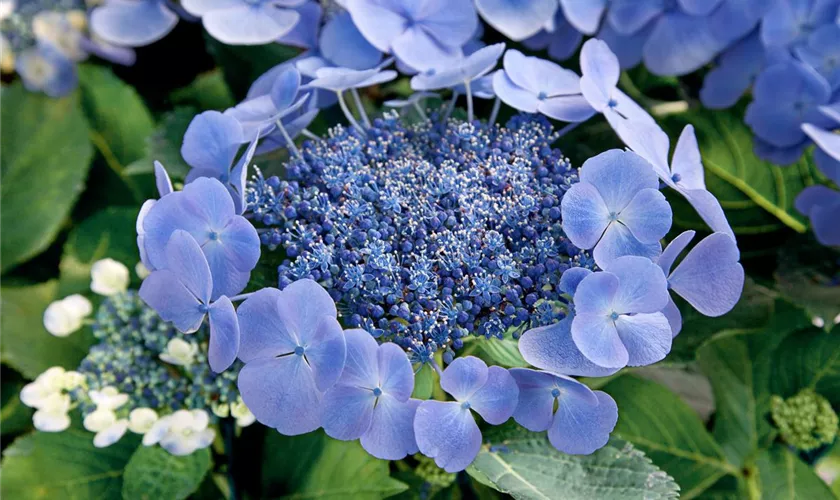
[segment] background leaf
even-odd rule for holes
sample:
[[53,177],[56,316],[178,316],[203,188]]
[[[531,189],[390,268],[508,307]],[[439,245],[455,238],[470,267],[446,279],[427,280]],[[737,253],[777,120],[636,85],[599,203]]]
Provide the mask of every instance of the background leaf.
[[831,334],[814,328],[795,333],[784,340],[776,352],[773,360],[774,374],[771,380],[770,389],[772,393],[787,398],[806,388],[812,389],[829,400],[835,408],[840,408],[840,328],[835,327]]
[[140,446],[132,455],[125,468],[122,490],[122,497],[126,500],[180,500],[186,498],[198,489],[204,477],[211,467],[211,458],[209,448],[204,448],[186,456],[175,456],[158,446]]
[[174,91],[171,95],[172,102],[177,106],[189,106],[202,110],[214,110],[223,111],[228,108],[233,107],[236,103],[224,79],[224,75],[221,70],[217,69],[200,75],[188,86]]
[[190,168],[180,154],[180,150],[184,135],[191,121],[198,113],[195,108],[187,107],[179,107],[168,113],[164,114],[159,125],[151,135],[145,141],[145,155],[125,168],[128,175],[135,175],[152,173],[154,168],[154,160],[162,163],[172,177],[181,179],[185,177]]
[[757,464],[759,476],[757,484],[759,497],[763,500],[830,500],[835,498],[828,486],[811,468],[804,463],[789,450],[780,444],[763,451],[758,455]]
[[20,500],[48,498],[52,499],[75,498],[81,499],[106,498],[119,498],[123,481],[123,471],[140,439],[135,435],[128,434],[115,444],[106,448],[95,448],[92,442],[94,434],[75,428],[58,433],[46,433],[38,432],[18,439],[4,451],[2,464],[3,478],[0,489],[4,498]]
[[4,287],[0,296],[0,316],[2,316],[3,338],[0,347],[3,362],[7,363],[28,378],[33,379],[52,366],[61,366],[67,369],[75,369],[93,344],[94,339],[89,329],[84,328],[66,337],[61,338],[53,336],[45,330],[42,320],[44,311],[50,302],[57,299],[58,281],[51,281],[42,284],[19,287]]
[[0,159],[0,225],[3,229],[3,236],[0,242],[0,271],[5,271],[43,251],[53,241],[81,191],[94,152],[88,140],[88,127],[78,102],[77,92],[60,100],[26,91],[20,83],[3,87],[0,99],[3,111],[0,117],[0,141],[3,150]]
[[628,443],[616,439],[591,455],[581,456],[569,455],[558,451],[549,443],[544,433],[533,433],[514,424],[492,428],[484,433],[485,444],[474,462],[467,470],[470,475],[483,484],[491,486],[520,500],[557,498],[560,491],[564,499],[614,499],[643,498],[652,500],[677,498],[679,489],[673,479],[652,464],[650,460]]

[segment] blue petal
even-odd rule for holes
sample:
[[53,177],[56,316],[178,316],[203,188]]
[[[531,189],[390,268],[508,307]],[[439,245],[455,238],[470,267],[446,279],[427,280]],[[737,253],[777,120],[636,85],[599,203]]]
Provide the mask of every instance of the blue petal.
[[727,234],[734,239],[735,235],[728,222],[724,212],[718,200],[709,191],[703,190],[678,190],[689,202],[695,209],[700,216],[713,231]]
[[586,276],[578,285],[575,294],[574,300],[575,310],[577,314],[609,315],[612,311],[614,298],[619,288],[620,284],[617,275],[606,272],[597,272]]
[[379,386],[379,369],[377,357],[378,344],[367,331],[360,329],[351,329],[344,331],[346,346],[346,361],[340,379],[340,385],[361,387],[371,390]]
[[522,368],[515,368],[510,370],[510,374],[515,380],[519,389],[519,397],[517,406],[513,416],[515,421],[527,429],[534,432],[547,431],[551,424],[553,416],[554,397],[551,390],[555,387],[554,376],[548,373]]
[[493,89],[497,96],[506,104],[520,111],[535,113],[540,105],[540,101],[535,94],[528,90],[518,86],[512,81],[505,70],[499,70],[494,73],[493,78]]
[[714,109],[724,109],[733,106],[746,91],[764,66],[765,62],[764,48],[758,35],[754,34],[742,40],[725,51],[719,58],[718,65],[707,74],[704,80],[700,95],[701,100],[704,106]]
[[670,141],[668,135],[656,124],[650,124],[636,121],[625,120],[616,122],[615,132],[627,146],[649,163],[661,180],[673,188],[674,184],[668,159],[668,155],[670,147]]
[[264,94],[252,98],[248,98],[232,108],[225,110],[224,115],[235,119],[240,124],[243,137],[252,137],[256,134],[264,135],[273,129],[273,119],[277,113],[277,109],[270,95]]
[[816,149],[814,152],[814,160],[820,172],[837,185],[840,185],[840,160],[829,156],[826,152],[821,149]]
[[642,61],[644,45],[653,29],[655,23],[651,23],[639,31],[631,35],[623,35],[615,31],[612,27],[610,23],[604,23],[597,35],[597,37],[607,43],[612,51],[616,54],[622,69],[627,69],[635,67]]
[[611,223],[598,245],[594,248],[593,257],[597,265],[602,268],[608,267],[612,262],[621,257],[628,256],[638,256],[650,259],[656,258],[661,252],[661,245],[658,243],[644,244],[636,239],[627,227],[619,223]]
[[604,201],[608,210],[618,212],[625,208],[640,190],[649,188],[657,189],[659,184],[657,177],[651,168],[649,163],[635,153],[613,149],[600,154],[587,160],[583,165],[580,172],[580,181],[594,184]]
[[625,35],[633,34],[644,27],[647,23],[661,15],[664,8],[662,0],[612,0],[608,14],[608,19],[611,26],[618,32]]
[[210,268],[199,245],[190,234],[182,230],[175,230],[166,245],[167,269],[171,271],[184,286],[200,301],[205,304],[209,303],[211,290],[213,286]]
[[376,398],[371,390],[363,388],[345,385],[337,385],[325,392],[321,401],[321,424],[328,435],[336,439],[345,440],[354,440],[360,438],[371,426]]
[[[798,161],[804,151],[811,143],[810,139],[803,135],[802,141],[791,146],[779,147],[771,144],[758,137],[754,137],[753,144],[754,142],[753,151],[760,159],[781,165],[790,165]],[[822,152],[816,151],[815,154]]]
[[161,198],[173,192],[172,183],[166,170],[159,161],[154,161],[154,167],[156,186],[157,189]]
[[802,129],[817,145],[821,149],[834,159],[840,161],[840,136],[832,131],[828,131],[807,123],[802,125]]
[[656,243],[667,234],[672,222],[672,214],[670,206],[662,193],[655,189],[644,189],[639,191],[627,206],[618,215],[620,222],[626,226],[637,240],[643,243],[651,244]]
[[362,70],[353,70],[345,68],[336,68],[324,67],[317,70],[316,74],[317,78],[309,83],[307,87],[321,88],[335,91],[337,92],[353,88],[357,88],[367,86],[367,82],[377,79],[381,75],[389,77],[392,79],[396,77],[396,73],[390,70],[380,71],[378,69]]
[[244,139],[242,127],[236,119],[216,111],[207,111],[196,116],[191,122],[185,134],[180,154],[191,167],[210,169],[218,171],[217,177],[228,173],[237,152]]
[[717,8],[721,4],[722,0],[678,0],[678,2],[683,11],[694,16],[704,16],[709,14]]
[[218,243],[223,247],[226,257],[227,262],[234,268],[243,272],[252,270],[255,267],[260,255],[259,237],[254,227],[244,218],[240,216],[236,216],[229,222],[219,234]]
[[279,304],[282,295],[279,290],[271,288],[265,288],[256,292],[248,298],[238,307],[237,314],[241,335],[241,341],[238,356],[243,362],[248,363],[259,358],[271,358],[292,353],[297,345],[297,340],[293,335],[295,325],[291,325],[280,314]]
[[583,39],[583,35],[566,22],[565,21],[557,25],[555,31],[552,35],[550,43],[548,47],[548,55],[553,59],[559,61],[563,61],[570,58],[575,54]]
[[563,292],[573,297],[580,281],[592,273],[592,271],[586,268],[580,267],[572,267],[562,273],[558,288]]
[[800,192],[795,201],[795,206],[798,211],[804,215],[810,217],[811,213],[814,209],[832,205],[838,197],[838,192],[826,186],[820,185],[808,186]]
[[353,22],[349,12],[344,11],[333,16],[323,27],[319,40],[319,49],[324,57],[337,66],[360,70],[374,68],[381,60],[382,56],[381,51],[367,41]]
[[391,45],[394,39],[403,33],[406,29],[409,21],[402,15],[384,5],[372,0],[348,0],[345,6],[350,13],[355,24],[359,30],[370,43],[382,52],[391,52]]
[[300,19],[300,14],[294,10],[278,8],[273,4],[251,5],[244,2],[239,6],[218,9],[208,12],[202,16],[203,24],[208,33],[221,42],[231,45],[259,45],[269,43],[291,31],[296,25]]
[[242,215],[247,207],[246,197],[248,168],[254,156],[259,139],[259,137],[254,137],[254,139],[249,145],[238,161],[235,167],[231,170],[230,179],[230,187],[233,188],[231,194],[234,201],[236,215]]
[[163,0],[110,0],[103,5],[93,10],[91,14],[90,23],[91,30],[95,35],[112,44],[133,47],[147,45],[160,39],[172,30],[178,21],[178,16],[168,8]]
[[473,356],[456,358],[444,371],[441,377],[440,384],[442,389],[454,397],[457,401],[465,401],[474,393],[482,387],[488,381],[488,367],[483,361]]
[[782,1],[773,3],[774,5],[762,20],[761,33],[761,39],[765,46],[770,47],[786,47],[796,40],[801,34],[801,29],[811,2],[800,2]]
[[414,432],[414,423],[416,411],[420,404],[420,400],[412,399],[402,402],[384,393],[378,400],[370,427],[361,437],[360,442],[364,449],[374,457],[385,460],[400,460],[406,456],[419,452]]
[[518,388],[515,380],[506,369],[496,366],[490,366],[487,371],[487,382],[469,397],[471,408],[480,414],[485,421],[493,425],[500,425],[509,419],[513,414],[517,406],[518,396]]
[[672,333],[672,337],[676,337],[680,333],[682,326],[682,321],[681,312],[675,303],[672,298],[661,312],[667,319]]
[[448,472],[458,472],[463,470],[471,464],[480,450],[482,440],[481,433],[469,409],[462,408],[460,403],[429,400],[421,403],[417,409],[414,424],[415,435],[420,452],[429,457],[434,459],[436,464]]
[[409,360],[405,352],[397,345],[389,342],[379,346],[377,353],[377,359],[379,378],[378,383],[383,392],[393,397],[399,401],[405,401],[409,399],[414,388],[414,373]]
[[589,39],[583,46],[580,58],[582,76],[580,82],[581,91],[593,108],[600,112],[608,106],[619,80],[620,70],[618,59],[605,42],[597,39]]
[[168,322],[172,322],[179,331],[190,333],[197,331],[203,321],[205,314],[201,308],[202,304],[178,279],[171,271],[163,269],[155,271],[143,281],[139,293],[144,302],[154,309],[161,318]]
[[262,424],[275,428],[283,435],[297,435],[307,433],[320,427],[320,416],[319,407],[322,394],[316,387],[312,371],[302,357],[293,354],[278,358],[273,357],[254,360],[245,364],[238,375],[238,387],[243,401],[249,409]]
[[840,192],[834,192],[833,203],[813,207],[810,213],[812,228],[817,239],[822,245],[829,246],[836,246],[840,245],[840,225],[837,224],[838,217],[840,217]]
[[561,202],[561,214],[563,222],[563,229],[572,244],[582,249],[589,249],[594,247],[601,238],[610,223],[610,211],[595,186],[587,182],[580,182],[573,185],[564,195]]
[[513,48],[505,53],[503,61],[505,71],[508,77],[516,86],[526,89],[536,95],[542,93],[544,98],[576,94],[580,92],[580,79],[575,73],[552,62],[535,57],[528,57]]
[[559,5],[556,0],[475,0],[476,8],[485,21],[508,38],[516,41],[520,41],[533,35],[541,29],[547,19],[552,18]]
[[740,254],[734,240],[728,235],[721,233],[713,233],[695,246],[671,274],[668,281],[673,291],[684,298],[699,311],[708,316],[720,316],[732,309],[740,297],[744,283],[744,270],[739,261]]
[[614,322],[605,314],[577,314],[572,321],[571,331],[574,342],[584,356],[597,365],[607,368],[620,368],[627,365],[629,358],[628,352],[617,331]]
[[618,278],[619,285],[613,297],[612,306],[614,311],[620,314],[649,313],[660,311],[667,303],[669,297],[667,292],[668,284],[662,269],[648,258],[635,256],[624,256],[610,263],[611,264],[604,269]]
[[318,46],[318,33],[321,23],[323,11],[318,2],[311,2],[307,1],[295,9],[301,17],[293,29],[277,39],[277,43],[285,45],[290,45],[306,49],[310,49]]
[[699,148],[693,126],[689,124],[685,126],[678,140],[673,157],[671,171],[679,178],[674,182],[680,187],[686,189],[705,189],[704,174],[702,160]]
[[674,263],[679,256],[692,241],[696,233],[695,231],[691,230],[682,233],[673,239],[663,251],[656,262],[660,267],[665,275],[668,276]]
[[322,316],[316,325],[309,330],[313,335],[309,340],[309,344],[302,344],[306,347],[305,356],[307,361],[311,367],[318,390],[323,391],[334,385],[341,375],[346,360],[346,346],[343,332],[341,326],[334,317]]
[[617,369],[604,368],[593,363],[582,354],[574,343],[571,334],[571,327],[572,317],[570,316],[556,324],[536,328],[526,331],[520,339],[518,347],[524,359],[533,366],[559,374],[579,376],[597,377],[610,375],[615,373]]
[[629,355],[627,366],[645,366],[661,360],[670,352],[673,335],[668,320],[661,312],[650,314],[621,315],[614,324],[619,336]]
[[472,0],[427,0],[418,2],[401,2],[411,12],[410,17],[442,45],[453,48],[465,45],[475,34],[479,26],[479,20]]
[[569,23],[582,33],[589,35],[594,35],[597,31],[603,15],[607,7],[607,0],[559,0],[564,14]]
[[230,262],[225,247],[217,242],[207,242],[202,249],[207,259],[213,278],[213,290],[210,299],[215,300],[224,295],[233,296],[241,292],[246,286],[250,278],[250,271],[238,271]]
[[16,69],[27,89],[34,92],[42,91],[50,97],[61,97],[66,95],[76,88],[78,81],[78,76],[74,63],[49,44],[39,42],[36,46],[23,51],[16,58]]
[[482,48],[470,55],[450,64],[443,69],[429,73],[418,74],[412,78],[411,85],[414,90],[434,90],[453,86],[459,83],[466,83],[485,75],[495,67],[505,48],[503,42]]
[[615,401],[608,395],[601,391],[594,392],[599,404],[593,405],[584,399],[560,396],[558,409],[548,433],[549,440],[553,446],[564,453],[573,454],[590,454],[604,446],[609,441],[609,435],[615,427],[618,417],[618,410]]
[[291,106],[298,96],[298,92],[301,84],[301,76],[299,71],[294,67],[289,67],[278,75],[272,86],[270,94],[273,103],[277,111],[281,111]]
[[240,343],[240,332],[236,312],[230,300],[223,296],[211,305],[209,312],[210,335],[208,353],[208,359],[211,369],[218,374],[230,367],[236,359]]
[[562,121],[573,123],[583,122],[587,120],[596,113],[595,109],[591,107],[590,103],[581,95],[575,95],[571,96],[566,96],[549,98],[541,102],[538,108],[539,112],[551,118]]
[[314,330],[321,317],[337,318],[337,312],[335,303],[326,290],[314,281],[307,279],[302,279],[294,282],[283,290],[280,300],[281,316],[293,326],[295,334],[294,335],[301,345],[307,345],[316,335]]
[[646,43],[643,52],[644,61],[648,69],[653,73],[658,75],[677,76],[689,73],[707,64],[724,48],[724,44],[715,37],[710,29],[708,19],[688,15],[678,12],[672,12],[664,15],[656,25]]

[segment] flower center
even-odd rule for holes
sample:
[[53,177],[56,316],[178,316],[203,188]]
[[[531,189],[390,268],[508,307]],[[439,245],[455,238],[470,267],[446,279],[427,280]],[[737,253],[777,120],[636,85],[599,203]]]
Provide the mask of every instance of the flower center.
[[305,352],[305,348],[302,346],[297,346],[296,348],[295,346],[294,354],[299,356],[303,356]]
[[375,387],[372,392],[375,397],[378,397],[382,395],[382,391],[379,387]]
[[674,173],[671,178],[674,183],[677,183],[681,181],[681,175],[678,173]]
[[618,105],[617,101],[615,99],[611,98],[608,102],[608,107],[611,108],[616,108]]
[[209,235],[208,236],[211,241],[217,241],[219,238],[219,233],[215,231],[210,231]]
[[537,96],[538,99],[542,101],[543,100],[544,100],[548,97],[546,93],[541,91]]
[[618,319],[619,315],[617,312],[614,311],[609,315],[610,319],[614,321]]
[[561,392],[558,388],[554,388],[551,392],[552,397],[556,398],[559,397],[559,396]]
[[471,407],[470,403],[467,401],[461,403],[461,408],[465,410],[469,410]]
[[615,212],[610,212],[608,216],[608,217],[610,221],[614,221],[618,220],[618,214]]

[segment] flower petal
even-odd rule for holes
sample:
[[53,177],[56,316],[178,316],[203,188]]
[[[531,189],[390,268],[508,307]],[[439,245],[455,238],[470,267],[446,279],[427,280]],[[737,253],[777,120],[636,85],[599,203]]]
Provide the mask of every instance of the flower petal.
[[520,111],[532,113],[536,112],[540,103],[539,98],[528,90],[518,86],[512,81],[505,70],[495,71],[493,78],[493,89],[497,96],[506,104]]
[[597,39],[589,39],[583,46],[580,58],[582,76],[580,82],[581,91],[592,107],[599,111],[603,110],[608,104],[617,85],[620,74],[620,69],[618,59],[605,42]]
[[607,0],[560,0],[561,7],[566,18],[572,26],[582,33],[589,35],[594,35],[597,31],[603,15],[607,7]]
[[595,391],[598,403],[594,405],[583,399],[565,396],[560,396],[558,409],[548,433],[549,440],[553,446],[564,453],[573,454],[590,454],[604,446],[608,442],[610,434],[616,425],[618,417],[618,410],[615,401],[607,394],[601,391]]
[[172,30],[178,21],[178,16],[168,8],[164,1],[150,0],[143,1],[129,0],[111,0],[92,11],[90,21],[91,31],[98,37],[109,43],[117,45],[135,47],[151,44],[163,37]]
[[697,232],[690,230],[682,233],[673,239],[663,251],[656,262],[660,267],[666,276],[670,275],[671,269],[675,261],[690,243]]
[[548,373],[522,368],[515,368],[510,370],[511,376],[515,379],[519,389],[519,396],[517,406],[513,416],[515,421],[530,431],[539,432],[546,431],[550,427],[553,416],[554,397],[551,392],[554,387],[554,376]]
[[720,316],[732,309],[740,297],[744,283],[744,270],[739,261],[740,254],[734,240],[726,234],[716,232],[700,241],[674,270],[668,280],[672,290],[685,299],[696,309],[707,316]]
[[359,438],[368,431],[371,426],[376,398],[371,390],[347,385],[337,385],[325,392],[321,402],[321,424],[328,435],[336,439],[345,440],[354,440]]
[[371,391],[379,385],[379,367],[377,362],[378,344],[367,331],[360,329],[350,329],[344,331],[346,347],[346,361],[339,380],[339,384],[365,388]]
[[187,333],[195,332],[200,327],[205,315],[200,308],[202,304],[196,298],[180,281],[172,271],[163,269],[155,271],[142,282],[139,295],[163,319],[174,324],[178,330]]
[[242,128],[238,121],[231,116],[223,114],[217,111],[206,111],[194,117],[185,133],[181,150],[181,155],[190,166],[197,168],[211,169],[218,172],[217,178],[228,173],[240,145],[245,141]]
[[621,257],[628,256],[636,256],[645,257],[649,259],[655,259],[661,252],[661,245],[657,243],[645,244],[638,241],[627,227],[619,223],[612,223],[605,232],[601,240],[595,248],[593,252],[593,257],[597,265],[602,268],[608,267],[613,261]]
[[620,368],[626,366],[629,359],[629,354],[617,332],[614,322],[605,314],[577,314],[573,319],[571,327],[572,339],[583,355],[596,364],[608,368]]
[[680,76],[694,71],[707,64],[724,48],[724,44],[712,32],[708,18],[688,15],[678,11],[674,11],[663,15],[653,29],[644,47],[643,56],[645,64],[650,71],[657,75]]
[[469,409],[462,408],[460,403],[429,400],[423,402],[418,406],[414,422],[414,429],[418,447],[421,453],[434,459],[436,464],[448,472],[457,472],[463,470],[473,462],[481,447],[481,433]]
[[662,269],[648,258],[636,256],[626,256],[613,261],[605,270],[617,277],[619,285],[613,299],[612,308],[620,314],[651,313],[659,311],[668,303],[668,284]]
[[293,29],[300,19],[300,13],[290,9],[281,9],[269,4],[253,6],[246,3],[235,7],[218,9],[205,13],[202,17],[203,24],[208,33],[221,42],[231,45],[256,45],[267,44],[284,35]]
[[715,232],[720,232],[726,234],[735,240],[735,235],[717,198],[711,192],[704,190],[678,190],[689,202],[708,226]]
[[397,460],[418,452],[418,448],[414,431],[414,423],[416,411],[421,402],[416,399],[409,399],[403,402],[384,393],[378,400],[369,429],[361,437],[360,442],[364,449],[374,457],[385,460]]
[[301,345],[307,345],[315,335],[315,329],[321,317],[325,316],[336,318],[337,314],[335,303],[326,290],[313,280],[303,279],[294,282],[283,289],[280,301],[281,315],[294,329]]
[[286,318],[281,317],[279,306],[282,294],[279,290],[271,288],[263,288],[249,297],[238,307],[237,314],[241,337],[238,355],[239,359],[246,363],[262,358],[272,358],[286,354],[292,353],[297,345],[297,341],[292,334],[294,326],[289,324]]
[[230,367],[236,359],[240,343],[240,332],[236,312],[231,301],[224,296],[211,305],[209,312],[210,336],[208,354],[208,359],[211,369],[218,374]]
[[381,61],[382,57],[381,51],[366,40],[353,21],[349,12],[343,11],[331,17],[329,21],[323,27],[320,35],[318,47],[324,57],[338,66],[359,70],[373,68]]
[[589,249],[594,247],[601,238],[610,223],[609,214],[610,212],[598,190],[593,184],[586,182],[580,182],[573,185],[563,196],[561,203],[561,213],[563,221],[563,229],[572,244],[582,249]]
[[530,364],[538,368],[560,374],[566,375],[596,377],[606,376],[615,373],[618,369],[605,368],[595,364],[583,355],[573,341],[570,330],[573,317],[569,316],[556,324],[539,327],[526,331],[519,340],[519,350],[525,360]]
[[391,52],[391,43],[406,30],[409,20],[385,6],[369,0],[347,0],[344,5],[350,13],[355,24],[366,40],[382,52]]
[[676,337],[680,333],[682,326],[682,319],[680,310],[672,299],[670,299],[668,304],[661,312],[667,319],[671,329],[672,337]]
[[580,267],[573,267],[568,269],[562,273],[558,288],[563,292],[572,296],[574,296],[575,292],[580,281],[592,273],[592,271],[586,268]]
[[627,366],[645,366],[661,360],[670,352],[673,335],[667,319],[661,312],[650,314],[620,315],[614,324],[622,343],[626,348],[629,355]]
[[410,362],[405,352],[397,345],[391,342],[380,345],[377,352],[377,356],[379,379],[379,386],[383,391],[399,401],[405,401],[409,399],[414,388],[414,373]]
[[459,401],[465,401],[484,385],[488,379],[488,366],[481,360],[473,356],[468,356],[455,359],[444,371],[440,380],[440,385],[442,389]]
[[609,211],[619,212],[630,203],[633,198],[640,190],[648,188],[657,189],[659,184],[657,177],[646,160],[632,152],[612,149],[587,160],[583,165],[580,172],[580,181],[591,183],[596,187]]
[[509,419],[513,414],[517,406],[518,396],[518,388],[515,380],[506,369],[496,366],[489,366],[487,374],[487,382],[468,398],[471,408],[477,412],[489,423],[493,425],[500,425]]
[[319,391],[323,391],[335,384],[338,380],[344,367],[346,358],[346,345],[343,331],[336,318],[329,316],[322,316],[312,331],[312,336],[304,342],[306,359],[310,365],[316,385]]
[[626,226],[637,240],[643,243],[650,244],[656,243],[667,234],[672,222],[672,213],[670,205],[660,191],[656,189],[644,189],[639,191],[627,206],[620,212],[618,220]]
[[551,18],[558,7],[558,0],[475,0],[477,10],[485,21],[508,38],[517,42],[535,34],[541,29],[547,19]]
[[551,118],[562,121],[575,123],[586,121],[597,112],[582,95],[573,95],[571,96],[565,96],[548,98],[540,103],[538,110],[541,113]]

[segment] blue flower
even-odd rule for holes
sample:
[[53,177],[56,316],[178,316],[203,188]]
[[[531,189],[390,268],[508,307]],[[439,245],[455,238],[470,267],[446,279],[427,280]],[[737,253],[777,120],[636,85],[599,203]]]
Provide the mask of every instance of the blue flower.
[[368,42],[356,26],[349,12],[341,11],[332,16],[322,28],[319,39],[318,48],[321,56],[332,65],[339,67],[344,67],[358,70],[369,69],[379,65],[382,59],[382,54],[378,48]]
[[553,17],[558,8],[558,0],[476,0],[475,5],[479,13],[485,21],[508,38],[514,41],[520,41],[537,33],[549,19]]
[[594,35],[597,31],[603,15],[607,8],[609,0],[560,0],[561,9],[566,19],[568,19],[569,23],[582,33],[590,35]]
[[531,50],[542,50],[547,49],[549,55],[552,59],[560,61],[567,59],[573,55],[577,50],[582,40],[583,36],[580,31],[573,27],[564,15],[562,10],[558,9],[553,19],[543,27],[543,30],[523,41],[524,45]]
[[348,68],[330,67],[322,67],[316,71],[316,78],[309,83],[307,87],[331,90],[338,93],[351,89],[362,88],[379,84],[392,80],[397,77],[397,73],[392,70],[383,70],[377,67],[372,69],[364,70],[356,70]]
[[240,372],[238,384],[243,401],[261,423],[277,429],[281,434],[292,435],[307,433],[320,427],[320,405],[323,393],[337,382],[345,365],[346,349],[344,333],[336,318],[337,314],[334,302],[323,288],[311,280],[299,280],[282,291],[267,288],[254,293],[240,305],[237,311],[241,335],[239,358],[245,365]]
[[664,237],[671,225],[671,207],[658,189],[658,180],[648,162],[634,153],[626,151],[610,150],[586,161],[580,171],[580,182],[571,186],[563,198],[561,206],[564,231],[574,245],[583,249],[594,248],[593,255],[597,264],[603,268],[616,258],[626,255],[638,255],[650,258],[657,256],[661,249],[658,241]]
[[174,192],[163,197],[138,216],[138,243],[143,261],[150,270],[167,268],[166,246],[173,232],[180,229],[186,230],[197,241],[209,263],[212,276],[213,292],[211,297],[215,299],[222,295],[233,296],[240,292],[248,282],[251,270],[255,267],[260,255],[259,238],[254,227],[243,217],[235,213],[233,201],[228,191],[218,180],[209,178],[198,178],[179,192]]
[[377,458],[388,460],[398,460],[419,451],[414,436],[413,421],[419,400],[409,399],[414,388],[414,376],[410,362],[404,351],[393,343],[378,344],[365,330],[346,330],[345,335],[347,354],[347,362],[338,382],[324,394],[321,404],[321,420],[324,430],[329,436],[343,440],[359,439],[364,449]]
[[615,260],[605,267],[605,271],[594,273],[584,278],[577,287],[574,298],[575,314],[571,327],[572,339],[585,357],[601,366],[611,368],[648,365],[663,359],[670,350],[672,335],[668,320],[661,311],[667,306],[669,299],[666,279],[661,269],[647,258],[634,256],[625,256]]
[[753,83],[755,79],[767,63],[768,56],[757,32],[753,33],[730,47],[719,56],[716,67],[709,72],[704,79],[700,95],[703,106],[714,109],[724,109],[734,105]]
[[[518,342],[518,348],[524,359],[530,364],[540,369],[559,374],[574,376],[599,377],[611,375],[621,368],[606,368],[596,364],[583,355],[572,338],[571,327],[574,316],[573,314],[554,324],[537,327],[523,333]],[[592,272],[577,277],[582,279]]]
[[229,368],[236,358],[240,340],[240,333],[235,311],[233,305],[228,297],[222,296],[211,302],[211,293],[213,289],[213,279],[208,263],[197,242],[185,230],[175,230],[165,247],[166,267],[155,271],[144,280],[139,293],[142,299],[153,308],[166,321],[170,321],[183,333],[192,333],[198,330],[204,320],[205,316],[209,316],[210,330],[210,341],[208,357],[211,368],[217,373]]
[[383,52],[393,54],[403,63],[415,69],[423,69],[434,66],[438,62],[459,55],[462,47],[471,39],[478,26],[478,19],[471,0],[454,0],[446,2],[435,0],[347,0],[346,7],[359,30],[372,45]]
[[794,49],[795,54],[801,61],[817,70],[826,80],[834,91],[840,88],[840,24],[828,23],[818,28],[809,35],[806,43]]
[[136,47],[150,44],[162,38],[172,30],[178,21],[178,15],[170,9],[165,0],[106,0],[103,4],[92,11],[90,18],[90,29],[98,37],[110,43],[120,46]]
[[507,370],[496,366],[489,367],[478,358],[469,356],[455,359],[443,372],[440,380],[441,388],[456,400],[448,402],[431,400],[423,401],[417,409],[414,424],[414,432],[420,452],[433,459],[438,466],[449,472],[458,472],[470,465],[480,451],[482,436],[470,410],[475,411],[490,425],[500,425],[512,416],[517,406],[519,392],[516,382]]
[[182,0],[183,8],[191,14],[201,18],[204,26],[208,33],[223,43],[230,44],[258,45],[272,42],[291,31],[302,17],[293,7],[299,6],[305,0]]
[[551,444],[560,451],[570,454],[590,454],[604,446],[608,441],[618,419],[618,410],[615,401],[607,394],[601,391],[593,391],[583,384],[571,378],[528,369],[514,368],[509,371],[519,387],[519,401],[513,416],[517,423],[534,432],[548,431],[548,437]]
[[512,49],[507,51],[504,57],[504,70],[496,73],[493,78],[494,90],[502,101],[518,110],[533,113],[538,112],[555,119],[570,122],[581,122],[590,118],[595,112],[581,93],[580,82],[578,75],[551,62],[534,57],[527,57],[518,51]]
[[306,1],[293,9],[300,15],[300,18],[295,26],[288,32],[277,39],[276,42],[285,45],[290,45],[306,49],[313,49],[319,45],[318,38],[323,14],[323,10],[318,1]]
[[245,208],[245,184],[248,168],[257,146],[257,138],[255,134],[252,141],[235,165],[233,163],[240,146],[246,139],[241,125],[235,118],[215,111],[207,111],[196,116],[191,122],[185,133],[181,149],[181,155],[192,168],[185,178],[185,183],[190,183],[199,178],[215,178],[225,185],[231,195],[237,214],[242,214]]
[[766,47],[794,48],[804,44],[814,31],[821,26],[836,23],[837,15],[837,4],[833,1],[811,0],[777,0],[773,2],[767,2],[769,9],[762,19],[761,28],[761,39]]
[[469,55],[447,63],[433,70],[415,75],[411,80],[412,89],[419,91],[435,90],[452,87],[461,84],[466,85],[486,75],[495,67],[505,48],[504,42],[482,48]]
[[50,97],[61,97],[69,93],[77,87],[78,77],[74,63],[51,45],[46,43],[38,43],[34,46],[25,50],[16,57],[15,68],[26,88],[31,91],[42,91]]
[[[840,245],[840,229],[838,229],[837,218],[840,214],[840,193],[825,186],[818,185],[805,188],[797,197],[795,205],[798,211],[809,217],[817,240],[824,245]],[[837,185],[840,184],[840,136],[831,131],[840,128],[840,103],[819,108],[825,116],[832,120],[833,124],[824,129],[811,124],[802,124],[802,130],[819,146],[813,155],[822,173]]]
[[[669,289],[686,300],[703,315],[715,317],[720,316],[731,310],[740,298],[744,282],[744,270],[739,261],[740,253],[732,236],[722,233],[714,233],[700,241],[685,257],[673,271],[671,269],[676,260],[696,235],[694,231],[687,231],[674,238],[656,262],[667,277]],[[680,312],[672,298],[663,311],[670,323],[673,337],[680,332],[682,324]]]
[[800,127],[805,122],[820,124],[826,120],[819,113],[818,107],[828,103],[831,93],[831,89],[826,80],[811,67],[796,61],[776,64],[764,70],[758,77],[753,89],[754,99],[747,108],[745,120],[758,138],[777,148],[785,148],[795,146],[807,139]]
[[734,240],[735,236],[718,201],[713,194],[706,190],[702,161],[693,126],[688,124],[683,130],[677,143],[670,165],[667,160],[670,144],[667,134],[658,126],[635,122],[619,122],[617,129],[618,134],[633,151],[648,161],[662,182],[684,196],[713,231],[726,233]]

